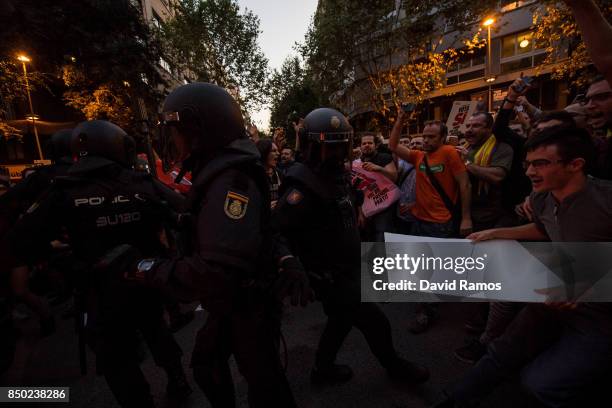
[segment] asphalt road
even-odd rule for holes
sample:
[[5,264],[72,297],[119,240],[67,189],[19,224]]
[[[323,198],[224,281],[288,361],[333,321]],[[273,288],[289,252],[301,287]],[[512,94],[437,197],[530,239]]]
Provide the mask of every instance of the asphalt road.
[[[425,334],[415,335],[408,332],[407,325],[414,314],[414,304],[392,303],[381,305],[391,322],[397,349],[406,357],[428,367],[431,372],[431,380],[420,387],[392,382],[370,352],[362,335],[356,329],[351,332],[338,357],[338,362],[348,364],[353,368],[355,376],[350,382],[334,387],[315,387],[310,384],[309,377],[317,342],[326,320],[320,304],[316,303],[304,309],[287,307],[284,317],[283,332],[286,340],[289,359],[287,371],[288,378],[300,407],[320,408],[365,407],[426,407],[441,396],[441,390],[456,381],[470,367],[453,357],[453,350],[464,344],[466,337],[463,325],[472,310],[469,305],[442,304],[439,310],[439,316],[433,327]],[[31,318],[19,323],[22,332],[14,365],[4,378],[7,383],[13,385],[70,386],[70,404],[57,404],[63,406],[90,408],[118,406],[103,378],[94,374],[94,355],[88,354],[89,371],[86,376],[80,376],[77,355],[77,341],[72,320],[57,318],[58,330],[53,336],[39,339],[37,319]],[[188,368],[187,373],[195,392],[181,404],[165,398],[166,378],[148,355],[142,365],[157,403],[158,407],[209,407],[208,402],[196,385]],[[499,408],[522,406],[524,401],[516,386],[508,385],[494,393],[482,406]],[[175,335],[185,353],[184,364],[187,367],[196,332],[206,319],[206,311],[196,312],[196,319]],[[237,406],[246,406],[246,385],[232,360],[238,402]],[[54,311],[58,316],[68,305],[55,307]]]

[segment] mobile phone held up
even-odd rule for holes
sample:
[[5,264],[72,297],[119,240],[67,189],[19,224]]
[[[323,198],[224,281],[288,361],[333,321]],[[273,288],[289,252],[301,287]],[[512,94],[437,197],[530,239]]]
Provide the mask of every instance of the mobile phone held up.
[[413,103],[402,103],[401,106],[402,110],[406,113],[411,113],[415,111],[416,105]]
[[524,76],[526,77],[522,77],[520,83],[516,85],[513,85],[513,87],[514,91],[520,94],[522,94],[527,88],[531,86],[534,80],[534,78],[529,76]]

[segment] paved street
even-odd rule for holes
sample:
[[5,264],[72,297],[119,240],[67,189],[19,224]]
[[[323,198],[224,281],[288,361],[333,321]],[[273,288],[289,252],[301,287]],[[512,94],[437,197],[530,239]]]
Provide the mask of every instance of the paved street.
[[[427,333],[417,336],[410,334],[406,329],[407,321],[413,314],[414,306],[410,304],[386,304],[382,306],[393,324],[396,347],[406,356],[428,366],[432,373],[431,380],[424,386],[412,387],[392,383],[371,354],[363,337],[358,331],[353,330],[341,352],[337,361],[350,364],[355,373],[354,379],[346,384],[334,387],[313,388],[309,381],[309,371],[313,361],[316,344],[325,320],[320,304],[314,304],[305,309],[287,308],[284,320],[284,332],[289,354],[288,377],[300,406],[318,408],[365,407],[427,407],[438,396],[442,388],[461,376],[468,366],[454,358],[452,351],[464,342],[463,323],[471,310],[468,305],[443,304],[440,308],[440,317],[435,326]],[[94,374],[94,357],[89,353],[89,374],[84,377],[80,377],[77,356],[77,343],[72,320],[58,320],[58,333],[48,338],[39,340],[36,320],[31,318],[20,324],[23,335],[18,347],[17,360],[9,374],[11,384],[70,386],[71,407],[117,407],[116,403],[103,378]],[[182,405],[165,399],[165,377],[155,366],[149,354],[142,365],[149,380],[159,407],[209,407],[208,403],[193,381],[190,370],[187,374],[196,392]],[[205,312],[197,312],[196,320],[179,332],[177,338],[185,353],[185,365],[192,348],[196,331],[206,319]],[[511,388],[489,399],[490,403],[483,405],[497,408],[523,406],[515,389]],[[233,363],[239,406],[246,406],[246,386]],[[62,305],[54,310],[58,315],[67,305]]]

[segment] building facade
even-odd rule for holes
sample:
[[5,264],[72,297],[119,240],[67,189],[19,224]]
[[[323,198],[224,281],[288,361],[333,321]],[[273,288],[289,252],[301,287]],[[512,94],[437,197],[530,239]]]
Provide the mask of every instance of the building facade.
[[[567,105],[569,96],[567,85],[564,81],[551,80],[550,75],[554,65],[541,67],[546,54],[545,50],[535,43],[533,36],[533,20],[535,7],[539,6],[538,1],[515,1],[501,0],[494,23],[490,26],[491,32],[490,52],[491,60],[489,65],[487,58],[489,44],[471,54],[466,54],[446,72],[445,85],[430,94],[427,101],[421,106],[421,113],[418,119],[410,124],[407,131],[412,134],[419,133],[424,121],[432,119],[444,120],[448,117],[454,101],[480,101],[492,111],[499,109],[509,86],[519,75],[536,77],[532,89],[528,92],[527,97],[531,103],[545,110],[561,109]],[[379,128],[385,135],[390,129],[390,124],[385,122],[372,105],[371,100],[362,90],[355,92],[355,84],[341,91],[335,101],[348,115],[356,128],[365,130],[372,122],[372,117],[378,117]],[[448,32],[443,37],[442,46],[437,48],[438,52],[456,46],[456,37],[470,38],[480,27],[482,39],[487,37],[487,28],[481,29],[481,22],[474,24],[472,32],[466,33]],[[398,19],[409,18],[409,11],[400,9]],[[402,64],[402,55],[393,57],[394,64]]]

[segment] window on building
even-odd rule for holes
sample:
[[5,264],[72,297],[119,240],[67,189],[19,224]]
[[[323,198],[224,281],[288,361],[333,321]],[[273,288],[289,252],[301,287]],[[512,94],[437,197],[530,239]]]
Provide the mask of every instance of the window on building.
[[533,34],[532,32],[528,32],[517,36],[517,53],[520,54],[525,54],[531,52],[533,49]]
[[501,73],[503,74],[533,67],[538,65],[543,59],[545,55],[545,50],[535,43],[532,31],[525,31],[506,36],[501,39]]
[[450,85],[475,79],[484,77],[484,68],[486,52],[486,47],[474,50],[473,53],[467,53],[462,56],[457,63],[450,67],[447,73],[447,85]]
[[537,44],[534,48],[534,42],[533,33],[530,31],[526,31],[509,35],[502,38],[502,58],[508,58],[537,51],[542,51]]
[[502,58],[511,57],[515,55],[516,43],[516,38],[514,35],[510,36],[509,36],[502,38]]

